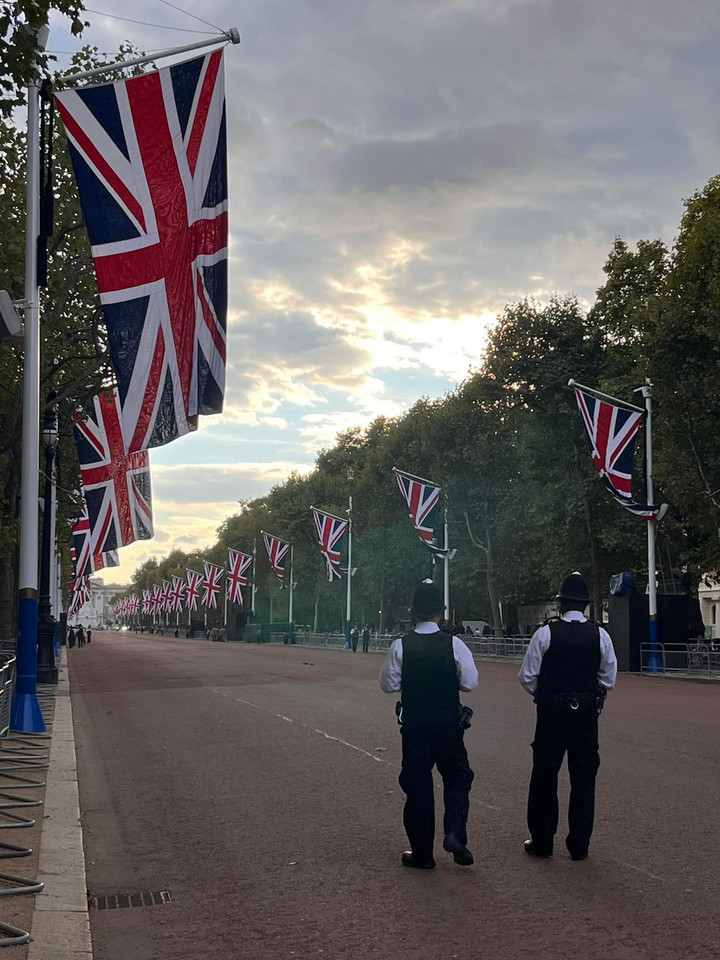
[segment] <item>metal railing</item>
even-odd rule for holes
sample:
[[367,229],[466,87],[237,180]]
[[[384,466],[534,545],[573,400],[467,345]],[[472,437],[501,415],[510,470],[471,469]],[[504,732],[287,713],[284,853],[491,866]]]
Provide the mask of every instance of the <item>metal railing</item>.
[[[504,660],[521,662],[524,657],[530,637],[496,637],[474,638],[461,636],[477,660]],[[325,634],[302,631],[296,631],[294,635],[294,643],[316,647],[344,648],[346,638],[340,633]],[[397,635],[393,634],[384,634],[380,635],[370,635],[369,650],[382,651],[387,650]],[[284,642],[286,638],[285,634],[270,634],[271,642]],[[362,649],[362,639],[358,640],[358,649]]]
[[0,652],[0,737],[6,737],[10,729],[10,723],[11,705],[14,691],[16,662],[15,655]]
[[[720,649],[715,649],[714,645],[702,642],[693,644],[687,643],[658,643],[655,649],[657,658],[659,658],[661,672],[701,676],[720,677]],[[641,648],[641,672],[652,673],[658,673],[657,661],[653,662],[652,655],[653,651],[649,643],[642,643]]]

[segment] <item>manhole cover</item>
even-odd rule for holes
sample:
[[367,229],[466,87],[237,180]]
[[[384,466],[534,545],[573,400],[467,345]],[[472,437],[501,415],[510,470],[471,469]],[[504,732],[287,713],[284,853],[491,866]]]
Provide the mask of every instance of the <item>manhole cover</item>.
[[128,894],[119,894],[100,896],[90,898],[90,905],[98,910],[139,907],[160,905],[172,902],[170,892],[166,890],[155,892],[144,892]]

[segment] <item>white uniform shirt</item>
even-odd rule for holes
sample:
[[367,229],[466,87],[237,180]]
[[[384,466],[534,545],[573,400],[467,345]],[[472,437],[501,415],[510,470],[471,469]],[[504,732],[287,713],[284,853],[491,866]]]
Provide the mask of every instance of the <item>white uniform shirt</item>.
[[[518,675],[518,679],[521,684],[531,695],[535,694],[543,657],[549,648],[551,639],[550,626],[546,624],[538,629],[533,636],[528,647],[524,660]],[[608,633],[601,626],[599,629],[601,658],[597,676],[598,683],[609,691],[616,685],[617,663],[612,641]],[[561,619],[569,622],[574,621],[586,622],[586,618],[580,611],[570,610],[563,614]]]
[[[402,643],[402,638],[395,639],[389,649],[379,675],[379,683],[382,690],[386,693],[398,693],[401,689],[402,663],[403,648]],[[466,692],[475,689],[478,683],[478,672],[471,652],[464,642],[457,637],[453,635],[453,653],[456,665],[459,689]],[[440,631],[439,625],[432,621],[419,622],[414,629],[417,634],[431,634]]]

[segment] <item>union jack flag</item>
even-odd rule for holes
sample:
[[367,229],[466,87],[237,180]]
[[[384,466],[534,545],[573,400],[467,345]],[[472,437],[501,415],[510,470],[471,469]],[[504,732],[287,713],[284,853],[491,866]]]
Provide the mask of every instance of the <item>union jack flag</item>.
[[203,575],[191,570],[187,570],[186,586],[187,588],[186,601],[187,609],[191,611],[196,611],[198,602],[203,585]]
[[84,419],[77,419],[73,428],[81,471],[83,491],[90,523],[90,541],[93,554],[109,551],[137,540],[150,539],[153,535],[152,506],[148,452],[135,452],[126,455],[120,418],[120,405],[117,389],[101,393],[94,398],[94,411]]
[[142,607],[142,614],[148,614],[152,613],[152,591],[145,589],[143,590]]
[[614,498],[633,515],[646,519],[660,519],[665,512],[666,506],[642,504],[634,501],[632,494],[632,473],[634,462],[635,438],[645,416],[644,412],[635,408],[618,406],[601,399],[585,389],[574,387],[576,399],[590,439],[593,460],[603,482]]
[[172,582],[163,579],[162,583],[161,596],[160,611],[165,612],[172,612]]
[[137,614],[139,608],[140,600],[137,595],[131,595],[128,599],[128,604],[127,608],[129,616],[133,616]]
[[409,516],[414,528],[421,540],[434,556],[444,556],[447,552],[437,545],[434,533],[434,529],[441,488],[434,485],[429,481],[403,472],[393,467],[401,493],[409,510]]
[[83,213],[90,240],[111,355],[120,393],[123,432],[129,453],[164,444],[196,427],[196,415],[222,412],[226,361],[227,257],[228,211],[225,107],[222,50],[128,80],[58,93],[55,98],[66,129]]
[[158,585],[153,585],[151,608],[151,614],[158,614],[162,609],[162,587]]
[[78,613],[85,603],[90,601],[91,597],[90,582],[89,576],[84,576],[78,578],[70,584],[71,595],[71,599],[68,611],[68,617],[73,617]]
[[316,508],[311,507],[318,535],[320,550],[325,559],[329,582],[342,578],[343,572],[340,567],[341,554],[338,545],[340,539],[346,531],[350,522],[346,519],[342,519],[321,511]]
[[73,566],[75,580],[104,568],[118,566],[119,562],[117,551],[113,550],[106,553],[92,554],[90,544],[90,524],[85,502],[78,515],[70,520],[72,532],[71,559]]
[[205,575],[203,589],[203,597],[202,602],[208,608],[216,609],[217,605],[217,599],[219,594],[222,577],[224,573],[224,569],[206,561],[204,564]]
[[171,594],[172,610],[176,612],[182,611],[187,589],[183,578],[173,575],[172,580],[172,589]]
[[271,567],[280,581],[281,586],[285,586],[284,581],[285,566],[290,545],[289,543],[281,540],[263,531],[262,533]]
[[248,571],[252,564],[253,559],[251,555],[247,555],[241,552],[229,548],[229,561],[226,582],[226,589],[227,597],[230,602],[242,605],[243,601],[242,588],[248,586]]

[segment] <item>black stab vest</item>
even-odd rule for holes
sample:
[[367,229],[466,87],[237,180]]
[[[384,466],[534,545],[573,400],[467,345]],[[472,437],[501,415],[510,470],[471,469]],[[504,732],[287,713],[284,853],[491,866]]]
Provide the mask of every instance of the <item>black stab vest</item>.
[[537,686],[537,700],[559,694],[582,693],[594,693],[597,688],[597,675],[601,660],[600,636],[598,624],[590,621],[566,621],[561,619],[549,623],[551,636],[550,645],[543,657]]
[[456,662],[454,657],[452,636],[442,631],[426,634],[420,634],[413,631],[402,638],[401,694],[404,714],[408,716],[441,711],[456,714],[459,706],[459,691]]

